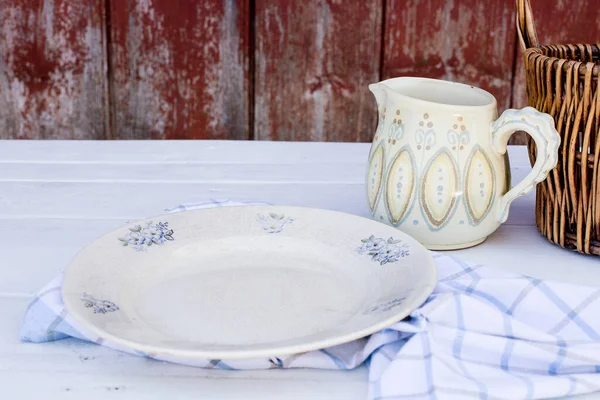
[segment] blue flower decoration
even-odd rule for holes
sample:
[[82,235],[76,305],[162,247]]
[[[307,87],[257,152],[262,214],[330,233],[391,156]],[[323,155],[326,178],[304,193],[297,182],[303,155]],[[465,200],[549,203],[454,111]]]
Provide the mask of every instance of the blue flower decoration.
[[129,228],[129,231],[126,236],[119,238],[123,246],[128,246],[133,248],[138,251],[142,251],[153,245],[160,245],[168,241],[173,241],[174,239],[173,235],[175,231],[169,229],[168,222],[159,222],[154,225],[152,221],[148,221],[145,226],[139,225]]
[[373,234],[369,238],[361,240],[363,244],[357,250],[359,254],[366,254],[370,256],[372,261],[378,262],[382,265],[395,262],[401,258],[409,256],[409,246],[400,240],[396,240],[391,237],[386,240],[382,238],[376,238]]
[[117,311],[119,308],[115,303],[105,300],[98,300],[93,297],[89,295],[84,293],[81,299],[83,301],[86,308],[92,308],[94,314],[104,314]]
[[261,214],[257,214],[257,219],[261,224],[263,230],[269,233],[274,234],[281,232],[283,230],[284,226],[294,221],[293,219],[284,215],[284,214],[269,213],[265,215]]

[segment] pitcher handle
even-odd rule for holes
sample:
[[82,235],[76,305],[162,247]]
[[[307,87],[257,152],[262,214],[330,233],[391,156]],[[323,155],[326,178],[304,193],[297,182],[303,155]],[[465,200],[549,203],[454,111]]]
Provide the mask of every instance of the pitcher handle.
[[501,197],[496,215],[497,222],[503,223],[507,220],[509,207],[513,200],[530,192],[538,183],[542,182],[556,165],[558,160],[558,150],[560,143],[560,137],[555,128],[554,121],[550,115],[542,113],[531,107],[526,107],[520,110],[508,109],[492,124],[492,147],[494,151],[502,155],[506,153],[509,138],[515,132],[521,130],[526,132],[534,139],[537,150],[536,161],[532,169],[526,177]]

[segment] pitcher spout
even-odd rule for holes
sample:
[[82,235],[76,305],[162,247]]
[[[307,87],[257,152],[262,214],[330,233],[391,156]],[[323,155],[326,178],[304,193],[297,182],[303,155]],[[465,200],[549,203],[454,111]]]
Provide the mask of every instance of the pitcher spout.
[[386,86],[380,82],[378,83],[374,83],[369,85],[368,87],[375,97],[377,105],[378,112],[381,116],[385,107],[385,104],[387,99]]

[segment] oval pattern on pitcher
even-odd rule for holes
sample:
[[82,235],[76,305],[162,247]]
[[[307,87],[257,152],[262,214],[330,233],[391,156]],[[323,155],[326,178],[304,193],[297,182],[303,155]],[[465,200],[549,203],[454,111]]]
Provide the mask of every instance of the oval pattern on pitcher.
[[371,157],[370,157],[367,175],[367,192],[371,213],[373,213],[377,204],[381,189],[384,164],[384,149],[382,143],[380,143],[373,152]]
[[388,216],[392,224],[399,225],[409,213],[413,200],[413,196],[415,189],[415,167],[413,155],[409,147],[403,147],[397,154],[391,164],[387,174],[385,196],[385,203]]
[[430,160],[425,170],[420,189],[420,198],[422,210],[430,229],[435,231],[441,229],[448,221],[456,205],[456,194],[458,191],[458,169],[448,149],[443,148]]
[[495,191],[496,181],[493,166],[488,156],[480,146],[476,145],[472,150],[466,165],[465,186],[465,202],[471,225],[478,225],[487,215],[492,207]]

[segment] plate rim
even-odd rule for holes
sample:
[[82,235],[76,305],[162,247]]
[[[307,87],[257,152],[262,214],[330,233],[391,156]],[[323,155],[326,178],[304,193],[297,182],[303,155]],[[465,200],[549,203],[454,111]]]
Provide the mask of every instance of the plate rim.
[[[241,204],[221,207],[209,207],[161,214],[128,222],[108,231],[97,237],[85,245],[72,257],[63,273],[63,281],[60,292],[65,309],[72,318],[85,329],[99,338],[130,350],[146,353],[150,358],[171,357],[192,360],[210,360],[214,359],[231,360],[238,360],[258,358],[269,358],[316,351],[360,339],[389,327],[405,318],[424,303],[434,290],[437,283],[437,268],[433,255],[416,239],[408,234],[393,227],[379,222],[373,219],[354,214],[321,208],[312,207],[277,205],[245,205]],[[220,209],[244,208],[249,210],[271,208],[287,210],[319,211],[353,218],[357,218],[380,224],[414,240],[416,244],[423,249],[426,262],[419,267],[427,271],[430,278],[422,292],[415,296],[412,305],[399,308],[399,311],[382,320],[363,329],[344,334],[300,344],[281,346],[270,346],[266,345],[262,348],[254,350],[184,350],[175,348],[153,346],[122,338],[99,328],[83,315],[73,311],[77,309],[67,293],[68,280],[75,262],[81,254],[99,240],[117,232],[127,226],[144,222],[171,215],[194,214]]]

